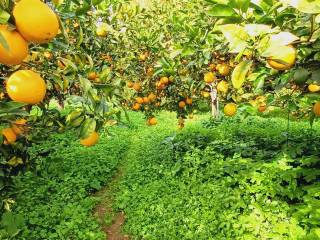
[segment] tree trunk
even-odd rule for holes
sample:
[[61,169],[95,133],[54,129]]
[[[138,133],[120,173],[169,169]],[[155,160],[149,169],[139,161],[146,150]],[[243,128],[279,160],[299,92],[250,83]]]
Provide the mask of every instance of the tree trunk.
[[210,90],[211,100],[212,116],[212,117],[216,119],[219,118],[219,107],[218,94],[216,89],[214,85],[211,85],[211,92]]

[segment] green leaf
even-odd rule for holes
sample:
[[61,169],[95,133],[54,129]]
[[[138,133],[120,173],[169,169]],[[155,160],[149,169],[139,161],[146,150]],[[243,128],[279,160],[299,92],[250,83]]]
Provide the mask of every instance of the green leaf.
[[96,129],[96,120],[92,118],[87,118],[83,123],[81,126],[80,131],[80,138],[83,139],[84,139],[90,136],[90,134],[92,134]]
[[307,69],[301,68],[297,69],[296,69],[293,76],[294,82],[297,84],[303,84],[307,81],[309,76],[310,76],[310,72]]
[[242,26],[234,24],[226,24],[228,25],[223,25],[219,26],[219,30],[221,31],[229,43],[229,49],[230,53],[238,53],[244,51],[246,47],[247,49],[248,44],[247,42],[250,38],[246,31]]
[[0,10],[0,24],[6,24],[8,21],[10,17],[10,14],[7,12],[1,9]]
[[227,5],[220,4],[216,4],[208,11],[208,15],[216,17],[226,17],[236,15],[236,13],[234,9]]
[[240,10],[243,12],[247,12],[248,9],[250,4],[250,0],[231,0],[230,3],[231,6]]
[[3,47],[5,50],[10,51],[10,48],[6,40],[2,34],[0,32],[0,43]]
[[318,0],[280,0],[280,2],[291,6],[295,8],[304,13],[313,14],[320,13],[320,1]]
[[251,67],[253,62],[248,60],[247,60],[238,64],[235,68],[232,74],[232,83],[235,89],[240,89],[245,81],[246,77],[247,74]]
[[27,105],[27,104],[10,101],[12,102],[0,102],[0,116],[2,115],[6,116],[10,114],[13,115],[26,115],[27,113],[26,111],[21,109],[23,107]]

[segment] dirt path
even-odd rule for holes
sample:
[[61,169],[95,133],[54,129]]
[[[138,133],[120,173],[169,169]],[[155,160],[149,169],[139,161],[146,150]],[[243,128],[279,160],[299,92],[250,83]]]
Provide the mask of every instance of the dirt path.
[[107,186],[98,192],[95,196],[100,198],[101,202],[95,207],[94,211],[94,215],[98,220],[101,226],[102,231],[106,234],[108,240],[126,240],[130,239],[128,235],[124,235],[121,230],[122,226],[125,221],[125,216],[124,212],[115,213],[112,208],[112,204],[114,199],[114,194],[116,190],[117,185],[123,175],[123,168],[120,166],[118,170]]

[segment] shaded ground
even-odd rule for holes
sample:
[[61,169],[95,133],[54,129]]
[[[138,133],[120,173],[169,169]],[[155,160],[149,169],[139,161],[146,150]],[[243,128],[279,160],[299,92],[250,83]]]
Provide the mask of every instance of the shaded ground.
[[109,184],[95,195],[100,198],[101,202],[95,207],[94,211],[94,215],[98,220],[101,226],[102,231],[106,234],[106,240],[128,240],[130,236],[122,234],[121,228],[125,221],[125,216],[124,212],[114,212],[112,205],[114,198],[113,194],[116,190],[117,184],[123,175],[123,169],[120,167],[114,176]]

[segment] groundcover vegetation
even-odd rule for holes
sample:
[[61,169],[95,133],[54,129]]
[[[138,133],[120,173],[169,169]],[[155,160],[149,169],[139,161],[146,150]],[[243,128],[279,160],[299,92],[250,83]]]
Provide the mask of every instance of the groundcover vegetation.
[[140,114],[131,114],[131,123],[113,127],[109,137],[104,134],[99,144],[92,148],[81,148],[76,144],[68,144],[73,137],[73,133],[55,135],[43,144],[33,146],[30,151],[36,162],[36,169],[14,177],[14,186],[11,193],[18,203],[11,213],[4,215],[2,221],[2,233],[6,230],[16,234],[12,239],[106,239],[105,235],[102,231],[92,213],[94,206],[101,200],[93,194],[103,186],[107,185],[120,163],[125,171],[114,192],[115,198],[113,205],[114,211],[125,211],[126,219],[123,229],[132,239],[319,239],[319,147],[320,132],[310,128],[307,122],[291,122],[288,132],[286,119],[279,118],[268,119],[257,117],[212,120],[207,116],[196,116],[196,121],[190,120],[185,129],[177,132],[173,114],[163,113],[158,117],[162,123],[152,128],[146,127]]

